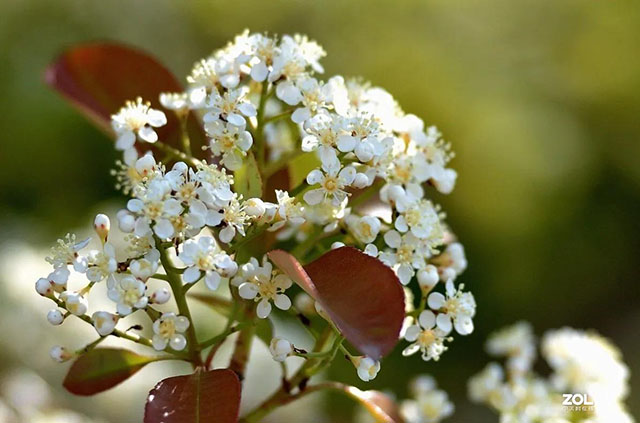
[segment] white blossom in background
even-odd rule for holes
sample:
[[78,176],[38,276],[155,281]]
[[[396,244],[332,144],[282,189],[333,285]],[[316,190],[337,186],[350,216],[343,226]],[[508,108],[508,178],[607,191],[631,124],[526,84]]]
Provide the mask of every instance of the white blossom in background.
[[440,422],[453,414],[454,410],[454,406],[445,391],[438,389],[434,378],[427,375],[421,375],[414,379],[410,386],[410,391],[412,395],[412,399],[402,401],[400,405],[400,413],[407,423],[436,423]]
[[[553,372],[547,377],[539,376],[533,369],[536,351],[536,342],[531,325],[525,322],[520,322],[500,330],[488,338],[487,349],[490,354],[508,359],[504,369],[499,363],[491,363],[468,381],[468,393],[472,401],[488,405],[500,415],[501,421],[514,422],[532,422],[631,423],[635,420],[627,413],[624,401],[628,393],[629,370],[622,361],[618,349],[604,338],[595,333],[566,328],[548,331],[542,338],[542,355]],[[568,406],[563,404],[563,394],[585,394],[593,405]]]

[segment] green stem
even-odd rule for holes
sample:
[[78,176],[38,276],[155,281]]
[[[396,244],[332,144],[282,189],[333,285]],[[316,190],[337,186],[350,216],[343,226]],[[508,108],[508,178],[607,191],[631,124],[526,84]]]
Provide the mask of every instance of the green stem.
[[256,119],[257,121],[255,137],[255,142],[256,158],[260,172],[262,172],[264,168],[266,149],[264,143],[263,129],[264,129],[263,121],[266,102],[271,93],[268,89],[269,84],[268,80],[265,80],[262,85],[262,89],[259,102]]
[[297,148],[292,152],[284,155],[277,160],[266,165],[264,169],[263,176],[266,180],[267,179],[274,174],[283,168],[289,165],[292,160],[305,153],[305,152]]
[[[187,330],[187,343],[188,353],[193,366],[196,367],[202,365],[202,359],[200,355],[200,350],[195,331],[194,324],[186,298],[182,288],[182,282],[179,274],[173,272],[172,267],[171,260],[165,248],[159,248],[161,263],[165,269],[168,278],[168,282],[172,290],[175,301],[179,310],[179,314],[185,317],[189,320],[190,324]],[[156,237],[156,245],[161,245],[161,240]]]
[[188,155],[181,151],[167,145],[161,142],[157,142],[153,144],[157,149],[167,154],[171,157],[175,159],[181,160],[194,167],[201,163],[200,161],[189,155]]
[[183,150],[186,155],[191,156],[192,154],[191,149],[190,140],[187,127],[189,113],[185,113],[179,116],[181,133],[181,141]]

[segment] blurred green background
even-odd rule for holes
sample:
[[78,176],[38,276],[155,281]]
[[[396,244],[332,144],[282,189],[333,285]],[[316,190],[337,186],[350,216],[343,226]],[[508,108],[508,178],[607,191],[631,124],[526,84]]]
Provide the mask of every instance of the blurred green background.
[[[403,397],[411,374],[431,372],[452,397],[458,411],[448,422],[495,422],[498,418],[465,400],[465,381],[488,360],[481,345],[490,331],[520,319],[531,320],[539,334],[546,329],[567,325],[598,330],[619,345],[632,372],[631,414],[640,416],[640,53],[640,2],[625,0],[593,1],[512,0],[380,1],[301,1],[183,2],[163,0],[117,0],[106,2],[79,0],[5,0],[0,3],[0,194],[0,228],[5,269],[1,274],[3,315],[16,314],[21,337],[43,326],[46,305],[25,309],[21,302],[31,302],[34,280],[7,280],[21,271],[9,270],[21,249],[39,249],[75,227],[88,225],[97,209],[121,201],[109,172],[117,156],[110,142],[42,83],[42,70],[62,49],[84,41],[116,40],[150,51],[182,78],[194,62],[245,29],[280,33],[304,32],[326,47],[325,74],[360,75],[392,93],[407,112],[415,113],[441,129],[458,154],[451,165],[459,171],[459,182],[452,196],[437,198],[467,250],[470,267],[460,280],[475,293],[479,307],[474,334],[466,338],[458,337],[439,363],[424,363],[417,357],[402,359],[398,351],[383,364],[383,371],[370,387],[389,387]],[[6,374],[13,368],[33,367],[54,385],[54,397],[66,406],[112,422],[123,422],[123,407],[95,407],[102,400],[66,397],[57,386],[64,370],[47,363],[48,343],[27,351],[19,338],[0,337],[1,352],[0,373]],[[329,397],[338,406],[330,407],[328,421],[350,421],[353,410],[345,400]],[[354,372],[341,364],[332,371],[355,383]],[[142,403],[122,403],[132,416],[140,416]],[[150,386],[142,387],[138,402]]]

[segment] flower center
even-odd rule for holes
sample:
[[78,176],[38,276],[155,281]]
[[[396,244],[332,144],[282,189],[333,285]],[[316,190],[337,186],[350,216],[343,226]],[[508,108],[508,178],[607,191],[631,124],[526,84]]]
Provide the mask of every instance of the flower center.
[[159,326],[159,332],[161,336],[165,338],[169,338],[173,336],[176,332],[174,320],[170,319],[167,319],[162,321]]
[[332,176],[326,176],[323,182],[323,186],[326,191],[330,193],[337,191],[339,185],[338,184],[337,178]]

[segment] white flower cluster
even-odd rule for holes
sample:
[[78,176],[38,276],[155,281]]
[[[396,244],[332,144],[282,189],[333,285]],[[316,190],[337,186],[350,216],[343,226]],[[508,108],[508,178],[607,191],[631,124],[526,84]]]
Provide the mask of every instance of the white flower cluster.
[[[142,98],[128,103],[111,118],[122,160],[114,171],[118,188],[132,197],[117,215],[118,228],[126,235],[127,247],[118,251],[108,240],[110,219],[103,215],[96,219],[96,231],[102,247],[83,255],[89,240],[78,242],[72,235],[59,242],[48,261],[54,266],[51,274],[37,282],[37,292],[54,300],[61,309],[49,313],[50,323],[59,325],[71,313],[94,322],[101,337],[113,333],[118,320],[140,309],[155,319],[151,344],[157,349],[183,350],[191,337],[181,335],[194,329],[187,316],[162,313],[153,306],[170,300],[169,288],[149,293],[149,278],[168,282],[174,296],[202,280],[211,291],[228,281],[239,298],[256,302],[256,316],[266,318],[274,306],[285,311],[292,306],[286,291],[293,283],[264,257],[264,251],[241,254],[247,243],[266,231],[277,231],[276,242],[294,242],[293,252],[303,263],[314,247],[322,252],[341,245],[355,246],[392,268],[403,286],[415,281],[422,294],[420,308],[412,312],[403,335],[410,344],[404,355],[421,351],[424,360],[439,359],[453,330],[464,336],[472,332],[476,305],[473,295],[454,282],[467,266],[464,250],[447,227],[439,207],[427,197],[427,185],[446,195],[453,190],[457,173],[447,166],[453,155],[436,127],[427,127],[419,117],[404,112],[389,93],[360,80],[335,76],[323,81],[315,76],[324,71],[319,61],[326,53],[317,43],[301,35],[276,37],[245,31],[225,47],[193,65],[185,92],[160,94],[159,101],[165,111],[155,109]],[[306,177],[293,187],[267,192],[267,179],[299,157],[305,160]],[[186,122],[191,114],[200,119],[208,143],[204,148],[209,161],[191,156]],[[93,285],[106,280],[109,298],[115,303],[115,313],[101,310],[88,317],[87,294]],[[163,136],[168,112],[181,122],[183,152],[164,143]],[[235,183],[248,172],[257,172],[256,178],[263,182],[263,193],[250,197]],[[365,356],[354,363],[362,380],[374,379],[381,364]],[[88,286],[76,291],[66,288],[70,265],[89,280]],[[147,144],[154,144],[173,164],[159,162]],[[374,193],[380,198],[374,208],[366,206]],[[442,281],[444,294],[432,291]],[[284,348],[276,343],[277,352]]]
[[[608,341],[597,334],[568,328],[548,331],[542,338],[542,354],[553,371],[548,377],[542,377],[532,370],[536,354],[536,342],[531,326],[524,321],[496,332],[487,342],[487,349],[492,355],[508,358],[504,368],[497,363],[491,363],[468,382],[469,395],[472,401],[487,404],[500,414],[501,422],[586,423],[630,423],[634,421],[625,409],[624,400],[628,392],[629,370],[621,360],[619,351]],[[583,400],[587,400],[593,405],[577,404],[565,405],[563,394],[580,394]]]
[[401,401],[400,410],[402,416],[407,423],[437,423],[452,415],[454,411],[454,406],[445,391],[437,389],[437,385],[435,379],[428,375],[422,375],[415,378],[410,385],[410,389],[413,399]]

